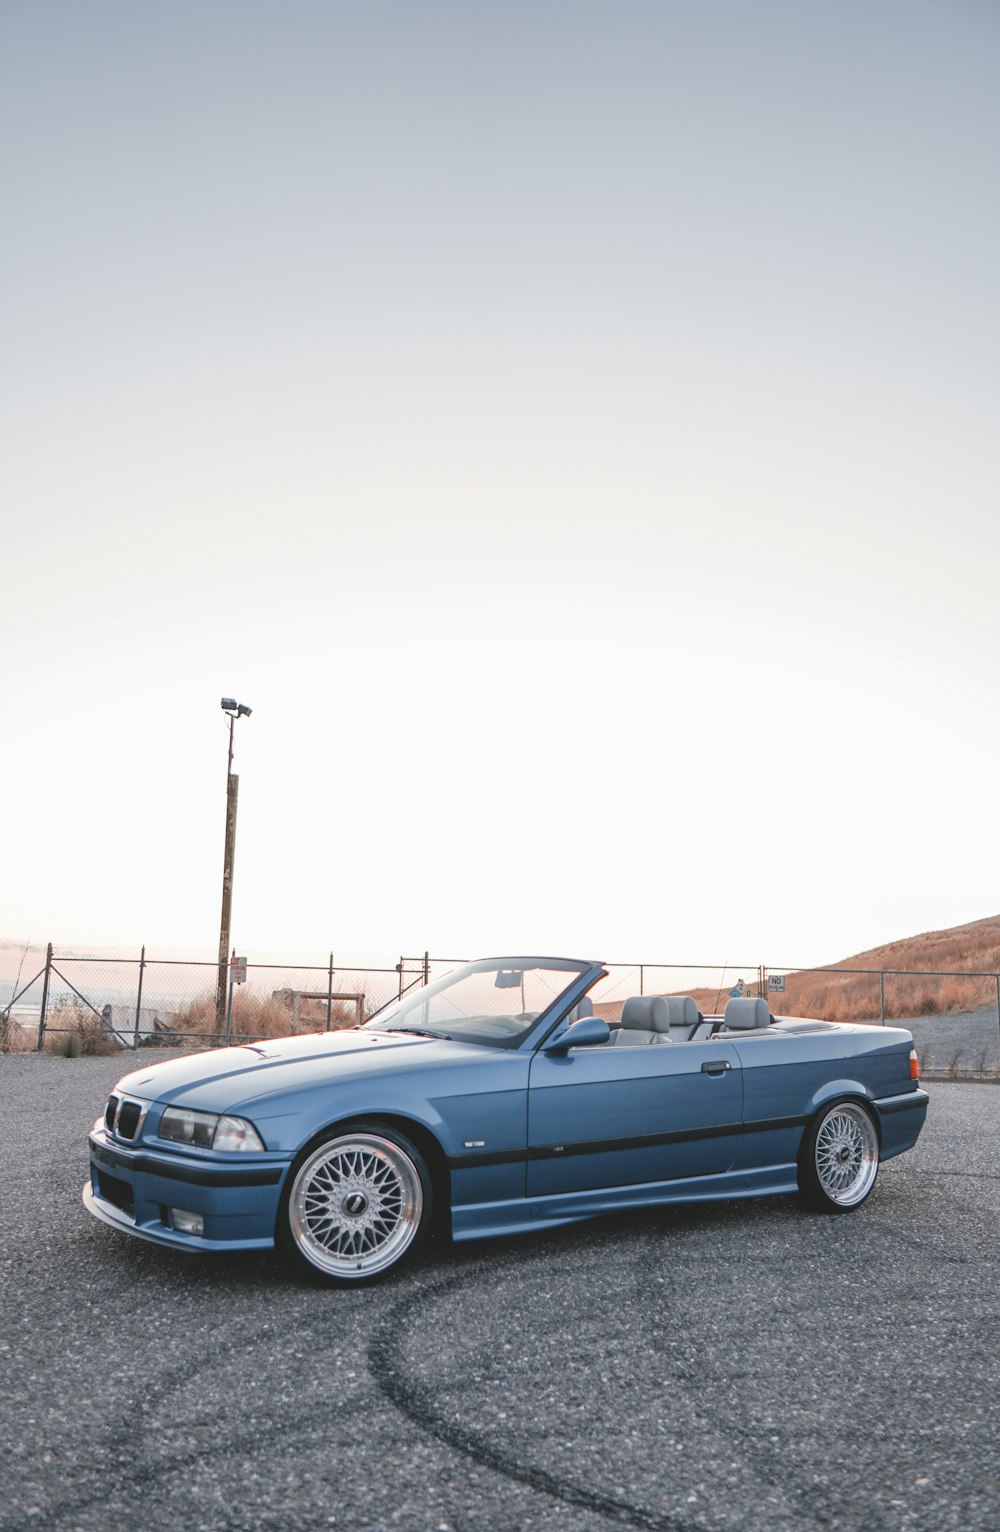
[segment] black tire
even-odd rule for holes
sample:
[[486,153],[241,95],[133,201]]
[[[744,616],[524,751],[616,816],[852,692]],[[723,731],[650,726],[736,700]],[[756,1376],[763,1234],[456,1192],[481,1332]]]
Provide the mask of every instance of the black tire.
[[825,1105],[815,1116],[805,1135],[800,1153],[798,1177],[800,1197],[808,1207],[826,1213],[847,1213],[862,1205],[874,1186],[879,1164],[879,1137],[877,1124],[870,1110],[857,1100],[841,1100]]
[[292,1166],[280,1204],[276,1234],[277,1245],[293,1264],[335,1286],[356,1286],[383,1278],[415,1255],[425,1242],[433,1219],[432,1180],[420,1152],[403,1134],[376,1121],[343,1124],[310,1143]]

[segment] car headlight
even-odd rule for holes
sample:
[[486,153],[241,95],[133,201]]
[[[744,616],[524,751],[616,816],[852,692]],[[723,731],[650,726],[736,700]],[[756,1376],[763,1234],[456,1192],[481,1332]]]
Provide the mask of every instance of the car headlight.
[[223,1151],[261,1151],[265,1147],[252,1124],[243,1118],[172,1107],[163,1112],[157,1132],[161,1139],[202,1148],[211,1148]]
[[160,1138],[203,1148],[211,1148],[215,1129],[219,1121],[219,1115],[178,1108],[169,1108],[164,1111],[157,1131]]
[[265,1148],[252,1123],[239,1117],[224,1115],[219,1118],[212,1142],[212,1147],[217,1150],[232,1151],[254,1150],[259,1152]]

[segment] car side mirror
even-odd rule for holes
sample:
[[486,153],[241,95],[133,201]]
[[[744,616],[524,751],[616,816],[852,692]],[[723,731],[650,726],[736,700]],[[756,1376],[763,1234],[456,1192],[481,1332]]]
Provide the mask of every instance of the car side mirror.
[[578,1019],[566,1031],[559,1034],[545,1044],[543,1051],[553,1054],[565,1054],[572,1048],[583,1046],[592,1046],[607,1042],[610,1037],[610,1029],[607,1022],[595,1016]]

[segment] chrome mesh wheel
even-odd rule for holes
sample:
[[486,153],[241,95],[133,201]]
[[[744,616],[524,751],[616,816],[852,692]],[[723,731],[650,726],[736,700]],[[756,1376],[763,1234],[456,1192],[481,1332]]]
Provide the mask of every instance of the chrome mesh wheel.
[[356,1132],[326,1141],[304,1162],[294,1179],[288,1205],[289,1231],[298,1250],[308,1262],[326,1275],[355,1280],[382,1272],[400,1260],[419,1232],[424,1208],[423,1184],[417,1166],[400,1145],[379,1134]]
[[839,1207],[853,1207],[866,1197],[875,1179],[879,1163],[879,1150],[877,1134],[870,1115],[863,1107],[845,1102],[836,1105],[823,1117],[816,1130],[814,1157],[816,1176],[821,1192]]

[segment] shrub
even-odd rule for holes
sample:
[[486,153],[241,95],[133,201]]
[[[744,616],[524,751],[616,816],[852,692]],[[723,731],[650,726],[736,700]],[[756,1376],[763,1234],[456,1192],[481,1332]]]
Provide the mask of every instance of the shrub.
[[[279,991],[269,996],[260,995],[242,986],[233,996],[231,1023],[232,1040],[276,1038],[326,1030],[326,1001],[301,1001],[297,1028],[291,990]],[[194,999],[177,1012],[171,1024],[178,1034],[177,1043],[184,1044],[184,1034],[202,1037],[216,1044],[224,1041],[224,1030],[220,1033],[216,1025],[215,992]],[[331,1010],[331,1030],[340,1030],[352,1027],[356,1019],[355,1009],[350,1003],[334,1001]]]
[[60,999],[48,1012],[44,1042],[46,1051],[70,1058],[85,1056],[109,1056],[120,1052],[120,1045],[107,1031],[101,1018],[79,1001],[72,1002]]

